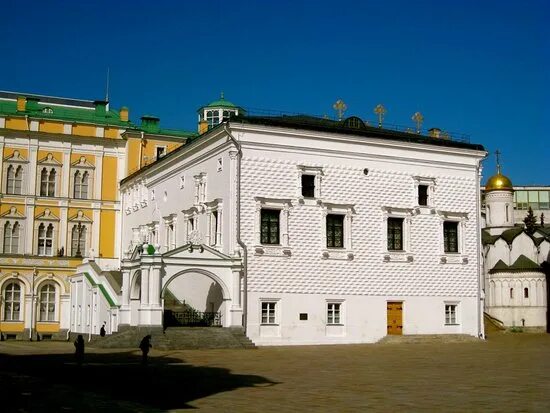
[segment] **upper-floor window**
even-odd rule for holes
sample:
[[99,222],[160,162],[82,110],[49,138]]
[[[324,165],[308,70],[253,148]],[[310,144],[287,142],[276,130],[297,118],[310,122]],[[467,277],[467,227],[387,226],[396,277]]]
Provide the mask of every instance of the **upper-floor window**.
[[341,322],[341,303],[334,303],[330,302],[328,303],[327,304],[327,324],[340,324]]
[[76,199],[88,199],[89,189],[89,175],[88,171],[80,172],[82,171],[75,171],[74,176],[73,197]]
[[13,225],[8,221],[4,226],[4,234],[3,253],[16,254],[19,252],[20,227],[19,223],[15,222]]
[[427,185],[418,185],[418,205],[423,206],[427,206],[428,204],[428,192],[429,186]]
[[268,209],[261,209],[261,223],[260,232],[261,244],[280,244],[279,236],[280,210]]
[[387,222],[387,247],[389,251],[394,250],[398,251],[403,250],[403,218],[388,217]]
[[7,169],[7,175],[6,194],[22,194],[23,171],[23,167],[20,165],[9,165]]
[[53,224],[48,224],[47,226],[43,223],[41,223],[38,228],[38,255],[47,256],[53,256]]
[[71,255],[75,257],[79,257],[86,256],[86,247],[87,227],[81,224],[80,226],[77,224],[72,227],[71,233]]
[[224,110],[223,113],[223,121],[229,120],[231,116],[232,116],[236,113],[234,111]]
[[326,217],[326,224],[327,246],[329,248],[344,248],[344,215],[336,214],[328,214]]
[[55,196],[56,171],[53,167],[50,171],[46,168],[43,168],[41,172],[40,179],[40,196],[46,196],[51,197]]
[[219,113],[216,109],[215,111],[207,111],[206,116],[206,120],[208,124],[208,127],[211,128],[219,124],[220,122],[219,117]]
[[458,222],[448,221],[443,222],[444,240],[444,252],[448,252],[455,253],[459,251],[458,246]]
[[4,310],[3,319],[6,321],[19,321],[21,318],[21,288],[18,283],[12,282],[7,285],[4,290]]
[[302,196],[305,198],[314,198],[315,196],[315,175],[310,175],[304,174],[301,176],[302,186]]

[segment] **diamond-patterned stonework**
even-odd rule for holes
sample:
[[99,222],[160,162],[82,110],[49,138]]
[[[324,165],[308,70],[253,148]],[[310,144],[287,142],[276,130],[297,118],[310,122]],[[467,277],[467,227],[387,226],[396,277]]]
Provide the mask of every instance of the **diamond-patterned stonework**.
[[[352,243],[353,259],[343,260],[323,259],[322,230],[325,224],[322,205],[293,202],[289,214],[289,244],[292,256],[263,256],[255,254],[253,248],[249,248],[248,263],[248,287],[250,291],[272,293],[309,293],[338,295],[428,296],[475,297],[477,292],[476,173],[473,167],[468,177],[464,173],[454,176],[433,174],[425,178],[436,178],[433,211],[443,211],[467,215],[463,233],[465,250],[460,255],[470,258],[456,263],[442,264],[442,229],[440,215],[430,212],[410,215],[410,258],[399,262],[387,261],[384,207],[402,208],[411,210],[417,206],[413,177],[418,175],[417,171],[404,172],[390,169],[393,163],[388,162],[388,170],[370,169],[366,176],[363,169],[345,165],[345,160],[335,159],[333,164],[307,165],[322,167],[321,198],[322,203],[352,204],[356,207],[352,220]],[[254,245],[255,197],[296,199],[298,195],[297,163],[277,158],[273,159],[244,157],[242,162],[241,189],[241,237],[248,246]]]

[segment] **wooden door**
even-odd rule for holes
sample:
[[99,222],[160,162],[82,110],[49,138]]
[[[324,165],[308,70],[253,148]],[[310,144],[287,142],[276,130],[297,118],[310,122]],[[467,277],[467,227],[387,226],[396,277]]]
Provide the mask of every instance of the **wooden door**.
[[403,327],[402,319],[403,307],[403,302],[387,302],[387,335],[402,335]]

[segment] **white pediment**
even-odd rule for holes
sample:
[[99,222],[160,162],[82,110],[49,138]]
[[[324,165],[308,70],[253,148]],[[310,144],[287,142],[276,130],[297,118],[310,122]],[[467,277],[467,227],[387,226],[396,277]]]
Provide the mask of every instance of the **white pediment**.
[[9,210],[0,215],[0,218],[11,219],[25,219],[25,216],[18,212],[17,208],[14,206],[12,206]]
[[82,210],[79,210],[76,214],[69,218],[69,221],[80,222],[90,223],[93,221],[85,215]]
[[189,258],[212,259],[233,260],[233,258],[220,252],[213,248],[203,244],[197,245],[187,244],[167,252],[163,254],[163,258]]
[[20,152],[17,150],[15,150],[12,154],[4,158],[4,161],[13,162],[25,163],[29,161],[28,160],[22,156]]
[[43,212],[35,217],[36,220],[55,221],[59,221],[59,218],[55,215],[48,209],[45,209],[44,212]]
[[92,164],[88,162],[84,156],[81,156],[78,160],[72,163],[71,162],[71,167],[76,168],[87,168],[91,169],[96,168]]
[[52,153],[48,153],[46,157],[43,158],[38,161],[38,164],[42,165],[61,166],[63,165],[54,157],[53,157]]

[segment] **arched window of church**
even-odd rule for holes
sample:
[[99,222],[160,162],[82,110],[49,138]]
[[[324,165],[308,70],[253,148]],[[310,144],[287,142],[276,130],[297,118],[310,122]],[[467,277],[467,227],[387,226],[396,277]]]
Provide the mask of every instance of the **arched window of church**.
[[526,288],[524,288],[524,298],[529,298],[529,290],[526,286]]
[[507,203],[505,207],[506,209],[506,221],[508,222],[510,221],[509,214],[509,206]]
[[513,297],[514,289],[512,288],[511,287],[509,291],[510,295],[510,299],[511,299],[515,298]]

